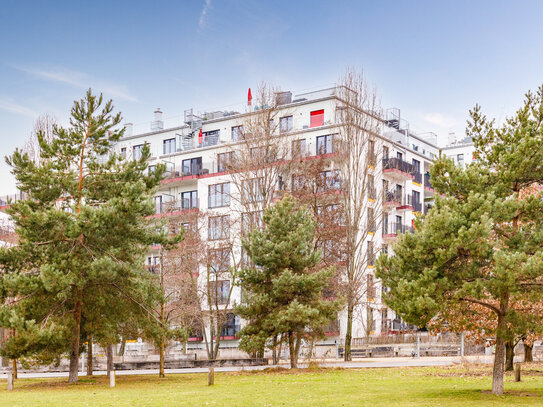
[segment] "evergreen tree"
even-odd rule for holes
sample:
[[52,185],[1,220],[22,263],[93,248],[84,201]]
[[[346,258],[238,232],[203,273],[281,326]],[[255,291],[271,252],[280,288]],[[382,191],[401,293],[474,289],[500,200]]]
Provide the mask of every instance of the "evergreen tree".
[[523,107],[500,127],[483,115],[478,106],[472,111],[467,131],[475,143],[477,160],[465,169],[459,168],[450,160],[441,156],[431,168],[432,184],[436,190],[435,205],[423,222],[418,219],[415,234],[404,234],[394,246],[394,257],[381,256],[378,262],[378,274],[383,284],[391,289],[384,300],[407,321],[423,327],[436,319],[444,321],[451,315],[476,315],[469,320],[471,330],[485,330],[486,334],[494,333],[496,337],[496,351],[493,372],[493,393],[503,394],[505,341],[513,341],[518,332],[542,333],[540,304],[543,296],[543,195],[540,189],[528,194],[522,192],[543,182],[543,86],[535,93],[528,93]]
[[273,206],[268,208],[263,215],[264,229],[251,231],[242,245],[256,267],[243,269],[240,273],[241,288],[249,294],[245,303],[237,306],[235,312],[248,321],[248,325],[240,331],[241,342],[239,346],[249,352],[260,349],[273,338],[281,335],[287,340],[290,352],[291,367],[296,368],[298,355],[302,339],[306,337],[322,336],[324,326],[335,317],[341,306],[340,300],[328,300],[323,298],[323,290],[334,273],[332,269],[314,270],[321,260],[321,253],[314,248],[315,225],[310,214],[305,207],[296,208],[296,201],[288,195]]
[[[84,98],[73,103],[69,127],[54,126],[53,140],[46,140],[42,131],[38,135],[40,158],[38,163],[19,150],[6,159],[18,181],[19,189],[28,195],[27,199],[12,204],[7,211],[14,221],[19,240],[16,246],[0,249],[1,276],[0,281],[0,305],[10,299],[0,310],[0,326],[15,328],[18,335],[7,343],[2,351],[4,356],[48,363],[68,352],[70,359],[69,382],[76,382],[83,321],[91,336],[93,327],[113,326],[122,309],[115,308],[116,298],[144,306],[160,297],[151,275],[145,270],[143,259],[149,244],[165,239],[164,233],[160,232],[145,218],[153,213],[152,193],[159,184],[163,168],[148,174],[146,162],[150,154],[147,146],[138,160],[126,160],[111,151],[113,145],[123,134],[120,114],[114,114],[112,102],[103,103],[102,96],[94,96],[89,89]],[[107,313],[108,321],[99,322]]]

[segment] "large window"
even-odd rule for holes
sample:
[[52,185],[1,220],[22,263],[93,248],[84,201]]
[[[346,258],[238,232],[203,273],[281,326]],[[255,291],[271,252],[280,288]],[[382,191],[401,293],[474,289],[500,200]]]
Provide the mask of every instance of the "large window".
[[223,247],[225,248],[211,249],[209,250],[208,267],[210,272],[217,274],[228,272],[230,267],[231,252],[230,247]]
[[217,170],[218,172],[222,172],[226,171],[230,169],[233,162],[234,154],[233,152],[225,152],[227,153],[223,153],[217,154]]
[[298,139],[300,140],[296,140],[292,141],[292,157],[294,158],[299,157],[303,157],[306,155],[307,151],[306,139]]
[[224,324],[221,334],[222,337],[229,337],[236,336],[238,333],[240,329],[239,321],[239,317],[238,317],[231,313],[230,313],[228,314],[227,315],[227,319],[225,323]]
[[242,183],[242,198],[244,202],[261,202],[264,198],[263,178],[251,178],[253,179],[244,180]]
[[175,152],[176,150],[176,142],[175,138],[173,138],[169,139],[163,140],[163,154],[170,154]]
[[325,136],[321,136],[317,137],[316,142],[317,140],[316,147],[316,154],[318,155],[329,154],[333,152],[334,150],[334,144],[333,146],[334,136],[332,135],[327,135]]
[[286,116],[280,118],[280,132],[288,132],[292,130],[293,126],[293,116]]
[[137,145],[133,146],[133,148],[132,155],[134,160],[138,160],[140,159],[142,155],[142,151],[144,146],[144,144],[139,144],[141,145]]
[[196,157],[198,158],[187,159],[182,161],[182,170],[183,176],[195,175],[199,175],[201,171],[202,167],[202,157]]
[[310,128],[315,127],[322,126],[324,123],[324,111],[322,108],[321,110],[313,111],[310,114]]
[[230,219],[229,215],[225,215],[221,216],[209,217],[208,230],[208,240],[216,240],[225,239],[229,238],[230,232]]
[[254,211],[252,212],[248,212],[242,213],[241,223],[242,233],[245,234],[255,229],[262,229],[262,223],[263,211]]
[[193,191],[189,191],[181,193],[181,205],[182,209],[191,209],[198,208],[198,192],[199,191],[195,190]]
[[122,158],[126,158],[126,151],[127,151],[126,147],[122,147],[121,150],[121,156]]
[[326,190],[337,190],[341,189],[341,184],[339,176],[339,172],[336,170],[328,170],[320,173],[320,179],[319,192]]
[[243,126],[233,126],[231,129],[231,135],[232,141],[238,141],[242,138],[243,132]]
[[209,185],[208,190],[208,208],[214,208],[228,206],[230,205],[230,183],[221,183],[219,184]]
[[307,178],[303,175],[292,175],[292,191],[298,191],[308,187],[308,183]]
[[227,303],[230,293],[230,280],[218,280],[209,282],[210,287],[209,287],[211,298],[213,303],[219,305],[223,305]]

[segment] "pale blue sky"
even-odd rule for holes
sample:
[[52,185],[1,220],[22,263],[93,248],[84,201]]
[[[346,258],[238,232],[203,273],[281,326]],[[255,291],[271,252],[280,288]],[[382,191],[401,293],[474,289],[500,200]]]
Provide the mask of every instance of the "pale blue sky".
[[[383,107],[399,107],[415,131],[434,131],[445,141],[448,131],[463,132],[468,109],[479,102],[489,114],[502,118],[514,112],[526,91],[543,84],[543,1],[316,1],[248,1],[238,0],[184,1],[19,1],[3,0],[0,26],[0,154],[9,154],[27,138],[38,114],[49,113],[64,122],[74,99],[80,98],[89,86],[112,98],[128,122],[141,123],[151,121],[154,108],[161,107],[166,117],[181,115],[184,109],[192,107],[198,110],[228,106],[245,100],[247,89],[266,81],[288,91],[331,85],[348,65],[361,69],[380,94]],[[7,167],[2,161],[0,195],[13,192],[16,187]]]

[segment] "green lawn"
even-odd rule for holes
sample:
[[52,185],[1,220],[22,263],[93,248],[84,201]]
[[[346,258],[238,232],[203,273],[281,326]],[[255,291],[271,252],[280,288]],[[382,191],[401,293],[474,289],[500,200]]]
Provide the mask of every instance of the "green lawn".
[[117,376],[117,388],[109,389],[106,377],[84,378],[76,385],[68,385],[65,379],[21,379],[16,381],[16,390],[8,393],[6,380],[0,380],[0,406],[174,406],[183,405],[206,406],[298,406],[459,406],[543,406],[543,366],[535,365],[525,370],[522,383],[514,383],[511,375],[506,378],[506,395],[497,397],[487,393],[491,386],[490,367],[395,368],[391,369],[323,369],[301,370],[293,372],[273,371],[253,373],[216,373],[215,386],[207,386],[207,374],[167,375],[166,379],[159,379],[155,376]]

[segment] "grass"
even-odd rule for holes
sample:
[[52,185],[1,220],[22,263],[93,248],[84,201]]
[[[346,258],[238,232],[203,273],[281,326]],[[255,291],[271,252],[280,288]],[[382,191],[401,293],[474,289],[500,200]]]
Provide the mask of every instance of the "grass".
[[510,374],[505,381],[506,395],[498,397],[489,394],[491,379],[489,366],[464,365],[451,367],[372,369],[314,369],[293,371],[271,370],[260,372],[215,373],[215,386],[207,386],[207,374],[196,374],[168,375],[164,380],[154,376],[117,376],[117,388],[110,389],[106,377],[81,378],[79,383],[72,385],[66,383],[66,379],[18,379],[15,384],[15,391],[8,393],[6,380],[0,380],[0,406],[20,406],[185,406],[410,406],[543,406],[543,365],[532,365],[524,369],[522,382],[516,384]]

